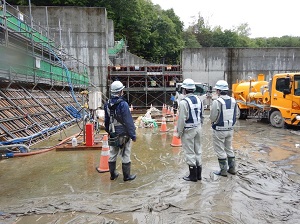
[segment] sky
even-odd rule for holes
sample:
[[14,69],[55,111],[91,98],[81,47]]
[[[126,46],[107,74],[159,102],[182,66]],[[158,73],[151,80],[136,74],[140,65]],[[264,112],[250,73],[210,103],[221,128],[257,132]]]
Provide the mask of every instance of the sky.
[[205,22],[211,27],[221,26],[222,29],[232,29],[244,23],[247,23],[251,30],[251,35],[249,36],[253,38],[258,37],[279,37],[287,35],[290,36],[300,36],[300,10],[299,12],[300,0],[287,0],[283,1],[275,0],[252,0],[248,1],[240,0],[152,0],[152,3],[160,5],[162,9],[166,10],[167,9],[173,8],[176,15],[179,16],[181,21],[184,22],[185,28],[198,18],[199,13],[203,17]]

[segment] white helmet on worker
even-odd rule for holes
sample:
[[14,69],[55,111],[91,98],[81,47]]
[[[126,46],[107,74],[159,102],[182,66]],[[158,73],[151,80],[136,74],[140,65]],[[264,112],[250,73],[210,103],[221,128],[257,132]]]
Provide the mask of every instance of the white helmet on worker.
[[119,81],[114,81],[111,85],[111,92],[115,94],[118,93],[126,87]]
[[195,90],[196,88],[195,83],[192,79],[188,78],[184,80],[182,86],[180,87],[188,90]]
[[224,80],[221,80],[217,81],[217,82],[214,88],[218,90],[225,91],[229,90],[228,83]]

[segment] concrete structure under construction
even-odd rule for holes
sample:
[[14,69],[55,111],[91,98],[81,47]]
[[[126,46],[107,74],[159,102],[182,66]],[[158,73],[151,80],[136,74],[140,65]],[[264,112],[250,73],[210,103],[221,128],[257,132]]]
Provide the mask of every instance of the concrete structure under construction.
[[6,2],[0,8],[0,135],[1,147],[13,144],[17,149],[26,151],[26,147],[46,139],[51,135],[79,122],[88,115],[88,120],[96,120],[95,110],[101,107],[101,102],[91,109],[89,95],[95,91],[103,92],[102,98],[103,102],[109,94],[106,89],[113,80],[121,80],[126,86],[125,92],[128,100],[136,108],[145,108],[149,105],[160,106],[170,101],[171,94],[175,92],[175,81],[182,81],[181,66],[169,66],[152,64],[126,51],[126,40],[114,41],[113,21],[107,19],[106,8],[52,7],[13,7]]
[[8,142],[17,139],[28,145],[43,139],[49,134],[58,132],[61,128],[75,123],[85,111],[91,110],[91,117],[95,116],[94,110],[102,106],[96,105],[93,109],[81,106],[89,101],[87,94],[101,90],[103,102],[109,96],[108,87],[113,80],[121,80],[126,87],[125,91],[128,102],[136,108],[160,107],[164,104],[171,104],[171,95],[175,93],[176,82],[182,82],[184,78],[192,78],[198,82],[203,82],[213,86],[220,79],[228,80],[229,85],[239,79],[256,78],[257,74],[262,73],[268,78],[279,72],[300,71],[300,48],[269,48],[261,49],[239,48],[211,48],[183,49],[181,65],[160,65],[151,63],[128,52],[125,39],[114,40],[114,22],[107,18],[106,8],[70,7],[13,7],[5,2],[0,8],[0,135],[1,141]]
[[28,151],[28,146],[46,139],[51,135],[73,125],[82,120],[82,115],[86,114],[87,110],[81,107],[82,102],[87,102],[86,94],[80,94],[80,91],[85,90],[89,87],[89,76],[86,64],[66,52],[62,45],[60,45],[50,33],[50,28],[41,26],[38,22],[33,21],[32,17],[26,15],[17,8],[1,1],[0,10],[0,150],[7,150],[11,151],[18,150],[23,152]]
[[[31,7],[31,16],[43,26],[48,27],[56,42],[62,46],[67,53],[78,59],[87,65],[90,80],[89,91],[101,91],[104,95],[109,96],[107,88],[112,81],[119,80],[123,82],[126,87],[125,91],[127,100],[136,107],[146,107],[152,104],[156,106],[161,106],[165,103],[171,103],[170,99],[171,94],[175,92],[175,83],[182,80],[181,70],[180,66],[175,66],[159,65],[151,63],[127,51],[126,40],[114,40],[114,25],[112,20],[107,19],[106,8],[70,7]],[[24,11],[26,15],[30,16],[30,11],[28,7],[20,7],[20,10]],[[139,83],[137,87],[136,83]]]
[[[105,8],[77,7],[52,7],[37,6],[33,7],[32,6],[30,11],[28,7],[19,7],[20,11],[24,12],[28,16],[30,16],[30,12],[35,21],[37,21],[42,26],[47,28],[54,38],[55,42],[59,44],[68,54],[86,64],[88,68],[88,72],[90,81],[90,85],[89,89],[92,91],[96,90],[105,93],[107,84],[107,67],[109,63],[108,50],[109,38],[113,38],[113,21],[108,22],[106,10]],[[73,67],[71,60],[69,65]]]

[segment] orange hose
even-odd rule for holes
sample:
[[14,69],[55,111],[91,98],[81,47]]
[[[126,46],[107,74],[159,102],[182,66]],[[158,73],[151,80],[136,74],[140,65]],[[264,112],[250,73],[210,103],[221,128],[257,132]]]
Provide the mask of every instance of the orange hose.
[[40,150],[35,151],[26,153],[14,153],[13,157],[20,157],[34,155],[47,152],[52,150],[56,148],[58,146],[62,144],[76,136],[80,134],[80,132],[78,133],[73,135],[61,141],[61,142],[54,146],[46,149]]

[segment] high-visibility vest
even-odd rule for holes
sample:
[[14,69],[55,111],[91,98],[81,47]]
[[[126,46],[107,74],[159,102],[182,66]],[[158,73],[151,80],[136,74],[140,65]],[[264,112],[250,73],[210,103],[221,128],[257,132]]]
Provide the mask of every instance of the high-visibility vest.
[[217,122],[215,122],[212,126],[213,129],[222,131],[231,130],[232,130],[236,120],[236,114],[235,116],[236,110],[235,112],[236,103],[235,99],[231,97],[230,99],[224,99],[220,97],[216,100],[221,103],[221,110],[220,115]]
[[189,116],[187,120],[185,122],[185,128],[191,128],[199,126],[201,122],[202,112],[202,104],[200,100],[197,96],[193,95],[191,96],[189,96],[183,99],[184,100],[188,103],[189,109]]

